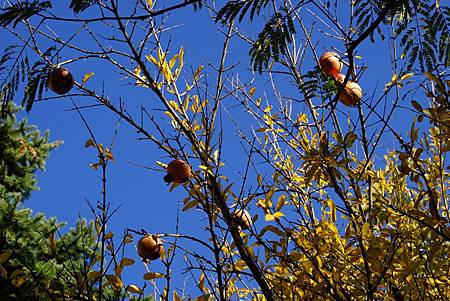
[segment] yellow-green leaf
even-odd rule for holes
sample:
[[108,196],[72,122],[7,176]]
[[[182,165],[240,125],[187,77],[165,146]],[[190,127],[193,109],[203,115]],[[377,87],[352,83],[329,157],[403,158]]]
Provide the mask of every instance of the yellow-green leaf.
[[94,280],[100,278],[101,274],[99,271],[89,271],[87,275],[87,279],[90,280]]
[[366,240],[368,240],[370,237],[370,224],[368,223],[364,223],[364,224],[361,231],[362,235],[362,238]]
[[128,258],[122,258],[120,264],[120,265],[127,266],[133,265],[136,262],[132,259]]
[[194,207],[198,204],[198,200],[193,200],[189,202],[183,207],[182,211],[186,211]]
[[94,72],[90,72],[86,74],[85,74],[82,79],[82,83],[85,84],[91,77],[95,75],[95,73]]
[[142,292],[142,291],[138,286],[134,285],[128,285],[126,289],[127,289],[127,291],[138,294],[141,294]]
[[110,274],[109,274],[105,276],[110,284],[116,289],[119,289],[123,287],[123,283],[122,280],[114,275]]
[[158,278],[163,278],[164,276],[163,274],[156,272],[146,272],[148,273],[144,274],[143,278],[146,280],[150,280]]
[[410,78],[414,76],[414,73],[406,73],[408,74],[403,74],[405,75],[401,76],[400,81],[403,81]]

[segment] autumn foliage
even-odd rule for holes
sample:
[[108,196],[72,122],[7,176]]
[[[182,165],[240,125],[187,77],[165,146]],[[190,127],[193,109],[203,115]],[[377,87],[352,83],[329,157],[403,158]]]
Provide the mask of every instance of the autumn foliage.
[[[76,85],[79,95],[71,97],[72,111],[77,113],[89,136],[85,145],[95,158],[91,166],[100,178],[100,201],[89,207],[93,213],[97,246],[79,273],[70,274],[75,283],[70,296],[114,300],[158,297],[162,300],[256,300],[450,300],[450,251],[449,170],[447,154],[450,150],[450,53],[448,49],[450,10],[438,1],[335,1],[333,5],[325,1],[227,1],[221,7],[207,1],[186,1],[171,5],[152,1],[89,1],[73,0],[70,6],[76,16],[68,17],[40,2],[28,7],[12,5],[0,15],[0,23],[19,36],[23,28],[33,44],[23,43],[24,50],[32,48],[36,66],[25,85],[27,104],[33,104],[34,98],[50,98],[41,86],[47,70],[64,58],[64,66],[74,65],[86,75],[73,75],[65,68],[53,69],[47,84],[53,92],[63,95]],[[142,141],[148,142],[154,153],[143,152],[143,164],[131,163],[145,170],[152,184],[157,183],[164,201],[149,199],[155,194],[144,187],[142,205],[132,210],[148,210],[150,229],[132,229],[123,221],[123,235],[106,227],[115,213],[108,192],[108,172],[116,158],[113,150],[118,124],[111,125],[114,140],[107,148],[94,133],[98,120],[91,123],[85,111],[98,106],[112,114]],[[190,5],[199,10],[191,14],[207,13],[221,40],[183,46],[172,42],[171,12]],[[74,30],[93,39],[90,45],[66,38],[55,24],[78,24]],[[215,53],[204,65],[191,65],[196,49],[211,50]],[[158,225],[151,220],[151,214],[165,215],[173,232],[159,233]],[[115,72],[96,75],[83,60],[97,60]],[[126,267],[141,275],[143,283],[126,284]],[[56,56],[36,46],[49,40],[59,48]],[[164,211],[164,202],[178,207],[176,212]],[[125,84],[110,94],[116,81]],[[369,46],[383,51],[363,53]],[[135,94],[150,101],[135,102]],[[11,88],[21,81],[13,76]],[[40,22],[52,29],[44,33]],[[183,218],[195,221],[183,226]]]

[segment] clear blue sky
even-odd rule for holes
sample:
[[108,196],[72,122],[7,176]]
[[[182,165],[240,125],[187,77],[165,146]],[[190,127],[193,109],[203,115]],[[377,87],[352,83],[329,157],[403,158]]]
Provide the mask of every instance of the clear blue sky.
[[[83,146],[89,135],[75,111],[66,111],[73,106],[68,98],[37,102],[30,114],[25,114],[31,123],[36,124],[41,130],[50,129],[52,140],[63,140],[64,144],[51,153],[45,172],[39,172],[39,190],[25,203],[36,212],[40,211],[73,225],[79,216],[88,218],[92,217],[85,200],[94,203],[100,199],[101,184],[99,174],[88,166],[96,160],[96,152]],[[164,154],[149,142],[135,140],[140,136],[129,126],[122,121],[113,151],[116,161],[108,166],[108,199],[114,206],[122,206],[111,221],[111,230],[119,234],[126,228],[145,229],[149,232],[162,233],[173,233],[175,229],[175,216],[186,194],[180,187],[171,193],[162,179],[164,173],[137,167],[127,162],[132,162],[156,168],[155,161],[169,162]],[[199,65],[218,64],[223,37],[211,20],[207,9],[194,13],[190,7],[171,14],[167,25],[178,25],[171,32],[171,49],[175,51],[182,45],[185,49],[185,70],[196,69]],[[107,93],[114,102],[121,96],[127,108],[136,109],[141,103],[150,108],[160,107],[156,98],[143,88],[126,86],[127,81],[119,81],[120,76],[102,62],[87,61],[69,65],[78,82],[88,72],[95,71],[95,76],[88,81],[88,87],[105,85]],[[392,73],[386,42],[381,43],[379,39],[376,45],[366,40],[357,50],[367,68],[360,83],[366,93],[381,95],[383,85],[390,80]],[[232,127],[227,120],[227,130],[224,150],[225,172],[228,177],[239,182],[240,174],[245,168],[246,158]],[[83,111],[99,142],[109,145],[116,127],[117,116],[103,108],[98,107]],[[238,70],[242,79],[250,79],[248,52],[249,46],[235,39],[231,42],[227,66],[239,61]],[[192,235],[202,235],[203,217],[192,211],[180,213],[180,232]],[[342,44],[318,32],[313,40],[320,52],[333,46],[345,50]],[[131,283],[142,285],[141,275],[146,271],[139,263],[127,274]],[[272,93],[266,77],[260,79],[258,75],[255,83],[257,96]],[[18,41],[4,30],[0,30],[0,49]],[[80,23],[56,28],[66,38],[80,29]],[[247,24],[243,29],[253,38],[261,29],[263,23],[259,20],[251,25]],[[294,95],[299,92],[285,81],[284,92]],[[92,42],[80,34],[76,42],[87,47]],[[73,98],[79,106],[95,103],[85,98]],[[184,276],[177,274],[174,285],[182,289]],[[184,265],[180,255],[174,269],[180,272]],[[129,247],[127,256],[138,260],[134,250]],[[162,271],[160,264],[156,262],[150,267],[154,271]],[[63,52],[63,59],[71,59],[71,51]],[[231,111],[241,117],[242,108],[235,108]],[[353,110],[342,105],[338,107],[345,112]],[[252,206],[253,212],[261,214],[256,206]],[[397,115],[399,126],[404,115]],[[298,103],[297,111],[306,110]],[[168,42],[170,36],[166,34],[164,42]],[[311,67],[314,63],[309,52]],[[52,96],[50,90],[44,96]],[[233,106],[230,100],[225,106]],[[214,72],[209,67],[205,72]],[[161,117],[162,123],[168,120]]]

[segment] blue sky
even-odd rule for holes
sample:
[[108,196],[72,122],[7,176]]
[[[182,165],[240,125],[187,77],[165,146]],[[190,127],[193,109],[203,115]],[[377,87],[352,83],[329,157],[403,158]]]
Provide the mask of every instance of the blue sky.
[[[71,109],[72,105],[69,98],[59,98],[35,103],[31,114],[22,114],[43,131],[49,128],[51,140],[63,140],[64,144],[51,152],[46,171],[38,173],[40,189],[25,203],[36,212],[40,211],[73,225],[79,216],[92,218],[86,200],[94,203],[100,199],[101,184],[98,172],[88,166],[96,160],[96,152],[83,146],[89,135],[76,112]],[[125,228],[142,229],[157,233],[173,233],[175,229],[175,218],[185,196],[184,190],[179,188],[170,193],[162,178],[164,173],[138,167],[128,162],[158,168],[154,161],[169,162],[168,158],[151,143],[137,140],[139,136],[132,128],[122,121],[119,125],[118,135],[112,151],[116,159],[108,168],[108,198],[113,207],[121,205],[110,224],[111,230],[119,235]],[[170,40],[170,48],[177,51],[182,45],[185,49],[185,70],[196,69],[199,65],[218,64],[223,37],[205,9],[195,12],[190,7],[171,14],[166,24],[176,26],[164,39],[166,44]],[[99,88],[104,84],[108,95],[115,101],[121,96],[126,106],[133,111],[142,103],[151,108],[161,107],[149,91],[142,88],[128,86],[129,82],[119,80],[120,76],[102,62],[82,61],[69,66],[78,82],[88,72],[95,72],[95,76],[88,81],[87,86]],[[392,73],[387,44],[378,39],[376,45],[367,40],[357,49],[367,69],[359,82],[366,94],[381,94],[383,85],[390,80]],[[238,181],[245,167],[246,159],[245,154],[236,136],[235,130],[228,122],[224,149],[225,173],[230,179]],[[117,124],[117,117],[101,106],[82,111],[99,141],[107,146],[111,141]],[[235,38],[230,45],[228,65],[240,62],[236,70],[242,79],[250,79],[248,54],[249,46]],[[192,211],[180,213],[180,232],[202,236],[203,217]],[[319,53],[332,47],[345,50],[338,40],[328,39],[318,31],[315,40]],[[272,94],[267,77],[255,76],[256,95]],[[142,284],[141,276],[146,270],[139,263],[126,274],[131,283]],[[262,27],[262,20],[258,19],[253,24],[245,23],[244,28],[249,35],[255,37]],[[184,266],[181,255],[174,268],[177,272],[175,287],[182,289],[184,276],[179,273]],[[67,37],[78,31],[81,25],[76,23],[57,30]],[[0,30],[1,48],[18,41],[4,31]],[[230,109],[243,124],[247,124],[241,108]],[[78,44],[88,46],[92,43],[86,36],[81,35],[75,39]],[[87,99],[74,97],[74,101],[80,106],[95,103]],[[285,89],[294,95],[299,92],[285,81]],[[397,115],[395,124],[400,127],[406,114]],[[162,271],[161,265],[157,262],[151,264],[152,271]],[[129,247],[127,256],[137,260],[135,252]],[[71,57],[71,51],[63,51],[63,60]],[[349,113],[354,109],[339,105],[339,109]],[[308,53],[310,69],[315,63]],[[226,107],[233,107],[231,100],[226,100]],[[385,144],[392,149],[392,141],[386,140]],[[306,108],[299,104],[296,110],[302,111]],[[161,122],[166,122],[168,118],[161,117]],[[44,96],[53,96],[49,90]],[[254,213],[261,213],[253,206]],[[211,68],[205,68],[206,72],[212,72]],[[325,29],[319,24],[317,29]],[[346,18],[344,10],[341,17]],[[305,19],[306,24],[312,20]]]

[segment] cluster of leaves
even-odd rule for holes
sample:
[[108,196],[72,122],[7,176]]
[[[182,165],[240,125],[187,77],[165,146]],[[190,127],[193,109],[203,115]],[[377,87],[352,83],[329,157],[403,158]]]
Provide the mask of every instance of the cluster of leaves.
[[[296,33],[294,22],[288,11],[284,8],[280,8],[277,12],[273,14],[265,24],[257,39],[254,43],[249,53],[252,63],[253,69],[262,72],[263,68],[267,68],[271,59],[278,61],[280,54],[286,54],[287,47],[292,41],[292,35]],[[216,17],[216,21],[221,21],[225,23],[229,23],[238,17],[240,23],[249,12],[249,18],[252,22],[256,14],[257,15],[261,14],[261,9],[267,7],[269,0],[258,0],[234,1],[229,2],[221,8]]]
[[26,20],[35,15],[47,9],[52,7],[51,1],[45,1],[35,0],[31,2],[27,1],[20,1],[9,6],[5,8],[0,9],[1,14],[0,15],[0,26],[7,26],[12,23],[14,27],[22,21]]
[[[48,77],[51,67],[43,60],[38,60],[30,66],[29,57],[21,51],[19,51],[18,45],[13,45],[6,48],[0,60],[0,75],[3,71],[7,71],[3,81],[0,85],[0,101],[2,104],[3,109],[16,98],[22,83],[25,84],[25,89],[21,105],[25,107],[28,113],[31,109],[36,99],[42,98],[43,91],[47,86]],[[55,49],[55,47],[51,47],[44,52],[44,56],[51,56]]]
[[[420,70],[423,72],[427,70],[437,70],[440,63],[445,67],[450,67],[450,51],[448,46],[450,43],[450,7],[446,6],[441,7],[436,1],[421,1],[412,8],[405,10],[405,15],[398,18],[400,24],[397,30],[397,34],[401,35],[401,45],[403,48],[402,56],[408,59],[407,69],[411,68],[417,60],[420,65]],[[418,22],[409,22],[413,18]]]
[[[265,197],[259,199],[257,204],[264,212],[266,221],[273,222],[256,233],[257,241],[250,245],[255,249],[265,242],[265,260],[260,262],[277,296],[284,300],[313,299],[363,299],[370,295],[374,298],[441,300],[447,300],[450,296],[447,287],[450,281],[448,255],[450,248],[450,227],[448,203],[448,189],[450,177],[444,162],[449,139],[449,113],[444,104],[449,94],[450,82],[436,76],[427,75],[440,88],[428,94],[438,101],[432,107],[424,109],[416,103],[417,112],[434,121],[428,134],[419,139],[418,128],[413,125],[409,136],[411,141],[400,140],[405,149],[385,155],[385,166],[375,167],[373,162],[359,159],[352,151],[358,135],[350,131],[343,137],[336,132],[328,139],[326,133],[316,133],[306,126],[307,118],[303,115],[298,117],[295,131],[277,113],[254,102],[260,112],[261,130],[256,131],[263,135],[260,148],[262,157],[268,158],[275,171],[271,178],[260,177]],[[337,220],[337,211],[343,215]]]

